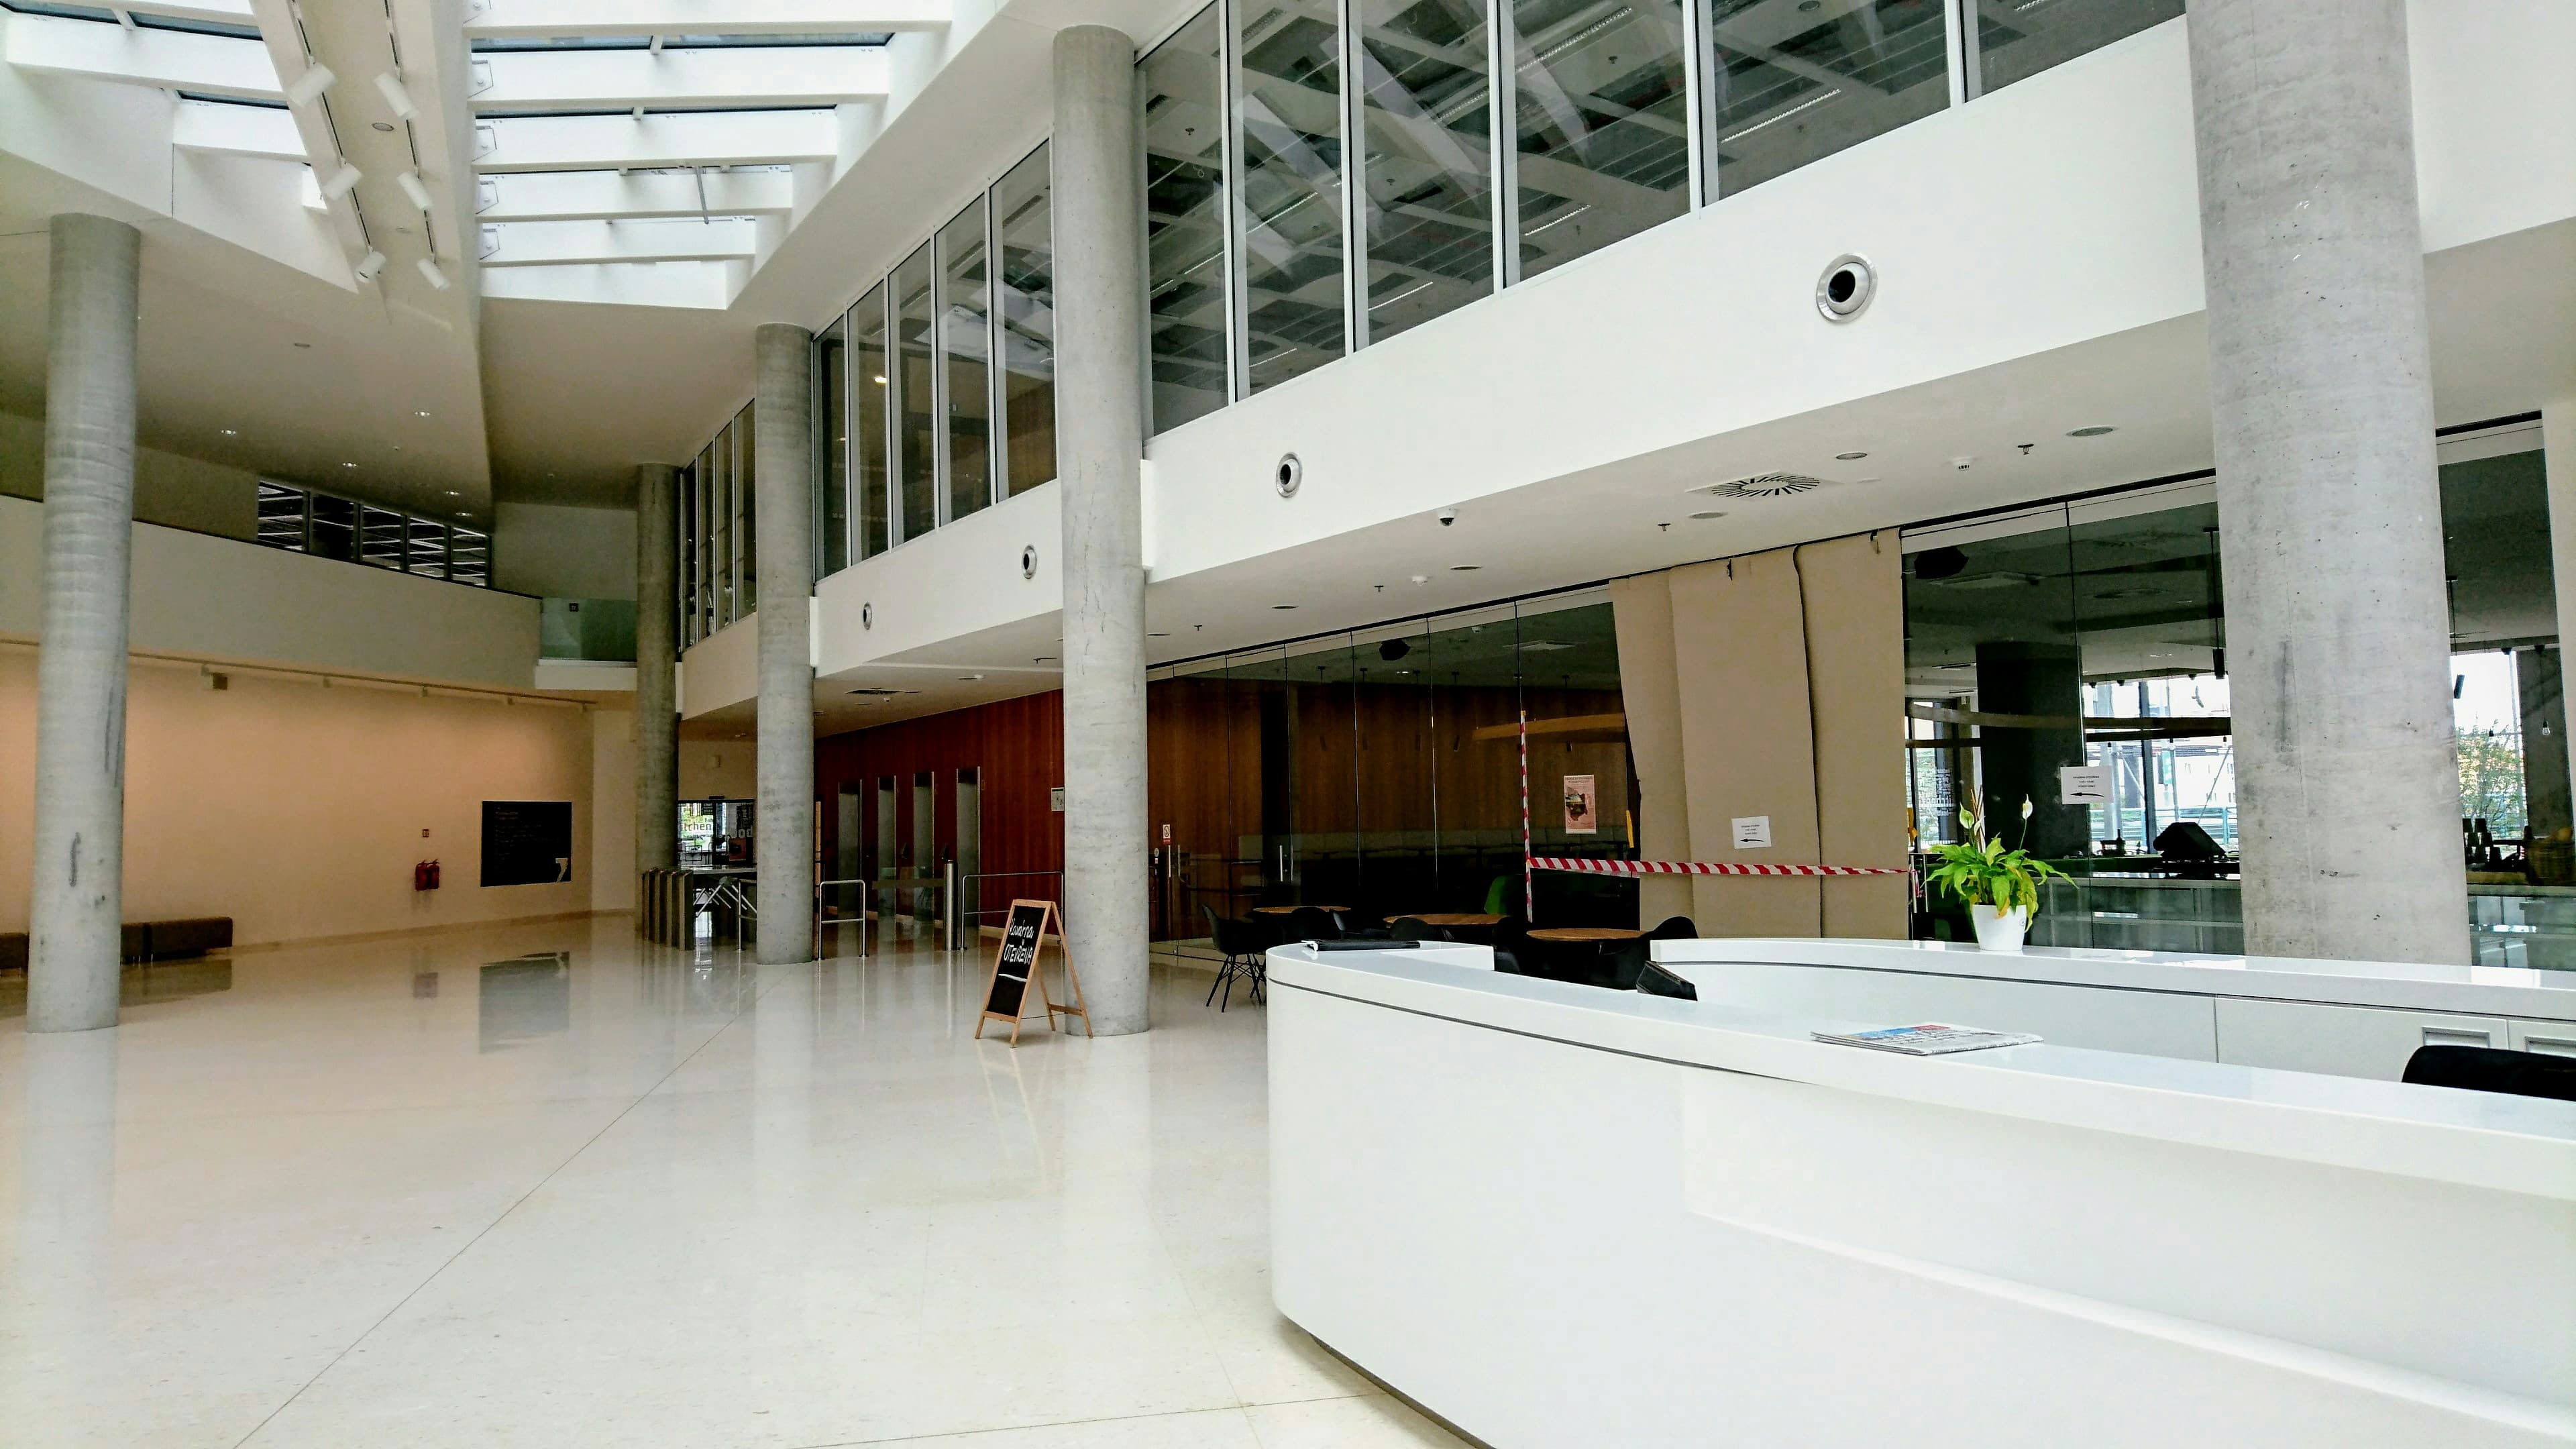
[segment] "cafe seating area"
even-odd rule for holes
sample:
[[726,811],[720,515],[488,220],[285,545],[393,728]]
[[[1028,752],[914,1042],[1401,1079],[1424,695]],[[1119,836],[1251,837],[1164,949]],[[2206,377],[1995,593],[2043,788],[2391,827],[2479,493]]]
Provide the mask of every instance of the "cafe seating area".
[[1493,947],[1496,971],[1622,991],[1635,990],[1648,965],[1653,941],[1697,938],[1700,930],[1689,916],[1672,916],[1649,930],[1606,926],[1537,926],[1515,913],[1435,911],[1370,918],[1341,905],[1311,903],[1255,907],[1243,918],[1227,918],[1204,904],[1200,908],[1212,944],[1222,959],[1207,1002],[1224,1011],[1237,985],[1248,988],[1247,1000],[1260,1001],[1266,992],[1265,953],[1274,946],[1307,941],[1382,941],[1453,942]]

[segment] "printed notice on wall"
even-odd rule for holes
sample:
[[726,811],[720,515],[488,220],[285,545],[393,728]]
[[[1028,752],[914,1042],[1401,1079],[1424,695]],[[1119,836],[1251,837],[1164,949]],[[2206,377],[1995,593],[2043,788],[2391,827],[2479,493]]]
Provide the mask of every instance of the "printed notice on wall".
[[2113,803],[2112,770],[2109,766],[2063,766],[2059,770],[2061,804],[2068,806],[2108,805]]
[[1596,776],[1589,774],[1563,776],[1562,793],[1565,832],[1570,834],[1583,835],[1596,834],[1598,830]]
[[1771,824],[1769,816],[1733,817],[1732,824],[1733,845],[1738,849],[1770,848],[1772,844]]

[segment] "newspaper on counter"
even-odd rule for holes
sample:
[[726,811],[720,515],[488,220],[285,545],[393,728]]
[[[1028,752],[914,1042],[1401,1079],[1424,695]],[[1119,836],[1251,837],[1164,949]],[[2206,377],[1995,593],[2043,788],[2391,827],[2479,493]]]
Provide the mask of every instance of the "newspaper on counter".
[[2037,1043],[2042,1039],[2034,1034],[1997,1032],[1946,1024],[1928,1023],[1851,1033],[1812,1032],[1812,1037],[1819,1042],[1853,1046],[1917,1056],[1927,1056]]

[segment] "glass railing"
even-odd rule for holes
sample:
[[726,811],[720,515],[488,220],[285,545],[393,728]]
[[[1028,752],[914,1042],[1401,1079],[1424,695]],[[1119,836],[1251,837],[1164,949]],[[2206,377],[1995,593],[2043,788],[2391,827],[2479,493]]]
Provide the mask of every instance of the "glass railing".
[[545,660],[627,662],[636,660],[636,602],[622,599],[547,597],[542,601],[540,655]]

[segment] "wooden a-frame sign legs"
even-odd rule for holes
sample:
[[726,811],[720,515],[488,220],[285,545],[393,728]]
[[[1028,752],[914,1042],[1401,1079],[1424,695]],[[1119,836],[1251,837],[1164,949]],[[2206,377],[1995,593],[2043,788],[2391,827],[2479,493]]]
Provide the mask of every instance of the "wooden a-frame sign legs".
[[[1076,971],[1065,942],[1060,910],[1053,901],[1019,899],[1012,902],[988,982],[986,999],[974,1036],[979,1040],[987,1024],[1004,1020],[1011,1024],[1010,1044],[1016,1046],[1032,982],[1046,1011],[1050,1030],[1058,1029],[1056,1017],[1081,1017],[1087,1037],[1093,1033]],[[1052,925],[1065,979],[1073,1000],[1070,1006],[1057,1001],[1047,989],[1042,970],[1042,949]]]

